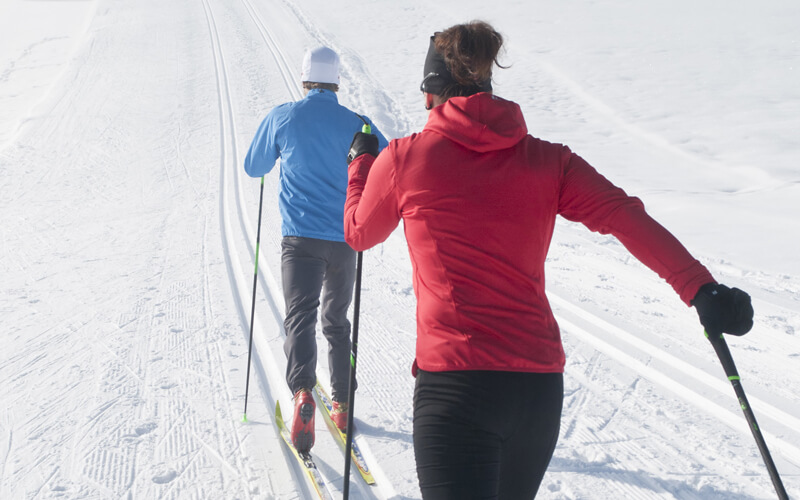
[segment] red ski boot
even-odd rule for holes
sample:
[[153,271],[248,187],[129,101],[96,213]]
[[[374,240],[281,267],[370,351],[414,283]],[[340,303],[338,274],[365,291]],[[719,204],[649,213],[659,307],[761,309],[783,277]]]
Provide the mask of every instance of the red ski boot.
[[331,420],[335,423],[339,430],[345,433],[347,424],[349,407],[347,403],[341,403],[333,399],[332,404],[332,409],[330,413]]
[[298,452],[303,453],[309,452],[313,445],[315,440],[315,431],[314,426],[315,418],[315,402],[309,389],[300,389],[294,396],[294,402],[295,404],[291,430],[291,440]]

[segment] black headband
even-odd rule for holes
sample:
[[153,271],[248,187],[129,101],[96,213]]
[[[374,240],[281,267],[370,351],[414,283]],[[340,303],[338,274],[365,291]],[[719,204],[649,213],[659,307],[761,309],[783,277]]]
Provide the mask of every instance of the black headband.
[[[442,54],[437,51],[435,47],[435,38],[439,31],[430,37],[430,41],[429,47],[424,66],[423,75],[423,80],[420,87],[422,92],[438,95],[449,85],[458,84],[448,68]],[[492,90],[491,78],[481,82],[475,82],[478,92],[487,92]]]

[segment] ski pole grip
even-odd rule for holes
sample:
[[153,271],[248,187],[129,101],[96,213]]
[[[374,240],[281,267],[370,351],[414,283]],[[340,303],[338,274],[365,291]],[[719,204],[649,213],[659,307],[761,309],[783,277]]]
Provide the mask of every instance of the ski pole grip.
[[361,132],[367,134],[371,134],[371,126],[363,116],[356,113],[356,115],[363,123],[363,125],[361,129]]

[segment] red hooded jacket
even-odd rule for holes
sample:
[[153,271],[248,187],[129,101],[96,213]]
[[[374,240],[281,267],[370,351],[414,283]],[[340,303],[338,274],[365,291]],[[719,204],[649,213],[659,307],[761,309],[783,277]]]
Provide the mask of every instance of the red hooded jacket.
[[545,294],[544,264],[557,215],[580,222],[592,230],[616,236],[634,256],[669,282],[687,305],[702,284],[715,281],[709,272],[663,227],[646,214],[642,202],[612,184],[587,163],[564,146],[530,137],[519,105],[485,92],[468,97],[452,98],[432,111],[423,132],[393,141],[376,159],[365,154],[351,162],[344,220],[345,239],[355,250],[365,250],[385,240],[403,219],[413,270],[413,284],[417,300],[416,366],[428,371],[485,370],[536,372],[562,372],[565,361],[559,330]]

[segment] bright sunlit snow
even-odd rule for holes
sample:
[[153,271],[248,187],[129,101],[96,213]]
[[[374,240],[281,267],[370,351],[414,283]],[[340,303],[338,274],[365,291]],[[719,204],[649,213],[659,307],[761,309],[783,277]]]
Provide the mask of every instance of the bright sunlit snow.
[[[531,135],[568,145],[614,182],[638,197],[720,281],[752,294],[757,322],[748,336],[728,339],[748,396],[790,496],[800,497],[800,50],[799,2],[580,0],[437,1],[211,0],[3,0],[0,4],[0,479],[0,499],[67,498],[217,498],[282,499],[311,498],[310,489],[277,434],[272,414],[277,400],[288,414],[292,404],[283,376],[277,171],[266,176],[252,374],[243,424],[259,183],[242,172],[243,156],[261,119],[276,104],[300,98],[300,63],[304,49],[324,43],[340,53],[343,62],[340,102],[371,117],[390,139],[421,130],[427,117],[419,87],[429,37],[434,31],[477,18],[491,22],[507,39],[495,93],[522,104]],[[768,499],[777,497],[737,400],[697,319],[667,284],[629,255],[617,241],[561,220],[547,262],[548,289],[568,353],[561,437],[538,499]],[[385,243],[365,253],[356,408],[357,437],[378,483],[371,488],[352,475],[351,499],[419,499],[411,434],[415,325],[411,270],[401,229]],[[343,456],[319,417],[314,457],[337,498],[342,487]],[[318,376],[327,384],[326,356],[321,355]]]

